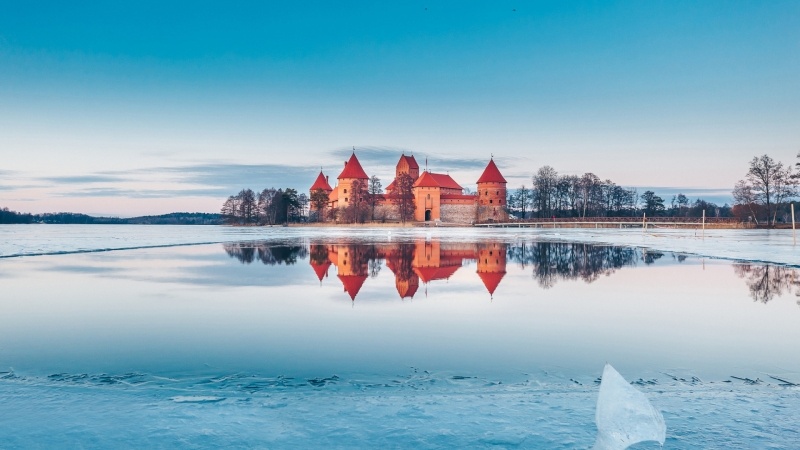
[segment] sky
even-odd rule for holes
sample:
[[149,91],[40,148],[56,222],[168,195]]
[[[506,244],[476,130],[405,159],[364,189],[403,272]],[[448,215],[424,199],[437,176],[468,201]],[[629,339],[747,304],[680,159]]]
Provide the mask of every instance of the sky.
[[526,183],[538,168],[548,164],[564,175],[591,172],[624,186],[653,189],[666,198],[678,192],[723,203],[753,157],[764,153],[793,166],[800,146],[800,1],[566,1],[240,2],[7,2],[0,2],[0,207],[33,213],[61,211],[127,216],[185,211],[217,212],[225,198],[243,188],[292,187],[305,192],[321,169],[334,180],[354,147],[366,171],[390,183],[399,155],[412,153],[431,170],[448,173],[471,189],[492,155],[513,189]]

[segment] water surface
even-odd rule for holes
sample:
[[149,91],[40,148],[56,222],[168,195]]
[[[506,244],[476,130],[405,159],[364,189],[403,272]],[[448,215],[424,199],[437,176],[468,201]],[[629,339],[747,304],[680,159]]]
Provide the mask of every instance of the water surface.
[[238,445],[245,447],[518,446],[529,448],[587,448],[593,441],[593,419],[598,377],[607,361],[654,399],[668,421],[668,448],[710,448],[729,441],[785,447],[799,438],[790,423],[800,418],[799,390],[790,383],[800,381],[800,275],[792,267],[714,259],[653,249],[538,240],[517,235],[447,239],[398,233],[378,238],[321,235],[93,253],[0,259],[0,353],[1,435],[10,439],[11,446],[46,445],[57,435],[73,445],[106,447],[121,438],[133,446]]

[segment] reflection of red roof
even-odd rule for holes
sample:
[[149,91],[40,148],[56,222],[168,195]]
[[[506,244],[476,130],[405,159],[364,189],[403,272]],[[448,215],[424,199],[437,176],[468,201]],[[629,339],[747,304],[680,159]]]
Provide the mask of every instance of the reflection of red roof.
[[401,299],[408,298],[413,298],[418,288],[418,279],[413,279],[413,277],[404,284],[399,280],[396,281],[396,287]]
[[352,178],[359,179],[367,179],[369,178],[363,169],[354,152],[348,161],[347,161],[343,170],[338,177],[338,179]]
[[313,190],[321,189],[328,192],[332,191],[331,187],[327,181],[324,175],[321,170],[318,176],[313,185],[311,186],[310,191],[315,191]]
[[431,267],[416,267],[413,269],[418,275],[423,282],[427,283],[434,280],[439,280],[448,279],[462,266],[458,265],[459,266]]
[[352,300],[354,300],[361,288],[367,277],[366,275],[338,275],[338,278],[341,280],[344,287],[344,291],[348,293]]
[[486,167],[483,173],[477,181],[477,183],[493,182],[502,183],[507,183],[506,179],[502,175],[493,160],[494,159],[490,159],[490,161]]
[[326,261],[321,264],[317,264],[312,261],[311,264],[312,268],[315,272],[320,282],[327,275],[328,269],[332,263],[330,261]]
[[415,159],[413,155],[409,156],[402,155],[400,160],[404,160],[408,163],[409,169],[419,169],[419,166]]
[[478,272],[478,274],[491,296],[494,293],[504,276],[506,272]]

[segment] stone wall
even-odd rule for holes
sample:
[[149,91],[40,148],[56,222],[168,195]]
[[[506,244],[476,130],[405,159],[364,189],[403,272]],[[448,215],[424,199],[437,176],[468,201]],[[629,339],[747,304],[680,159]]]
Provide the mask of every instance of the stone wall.
[[474,203],[468,204],[453,204],[441,203],[441,222],[458,223],[474,223],[476,216],[476,206]]
[[487,205],[485,206],[477,206],[477,212],[478,222],[482,223],[489,222],[504,222],[508,220],[508,213],[504,206],[491,206]]

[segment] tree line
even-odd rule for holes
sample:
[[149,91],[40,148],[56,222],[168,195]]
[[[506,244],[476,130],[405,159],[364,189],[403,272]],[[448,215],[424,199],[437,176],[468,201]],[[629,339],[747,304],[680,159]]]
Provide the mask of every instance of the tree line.
[[242,189],[237,195],[228,197],[221,209],[221,214],[224,222],[229,224],[246,225],[271,225],[305,221],[305,210],[308,204],[308,196],[304,193],[299,193],[294,189],[290,188],[282,189],[267,188],[256,194],[252,189]]
[[64,212],[36,214],[16,212],[5,207],[0,209],[0,224],[37,224],[41,223],[48,224],[136,224],[159,225],[218,225],[222,223],[220,215],[212,213],[199,213],[179,212],[153,216],[144,216],[128,218],[110,217],[97,217],[84,214]]
[[586,173],[582,176],[572,175],[560,175],[552,166],[543,166],[532,176],[530,186],[521,185],[517,190],[507,190],[507,203],[510,214],[520,219],[535,218],[633,217],[643,214],[652,217],[658,216],[681,217],[700,217],[705,209],[708,214],[719,217],[730,217],[732,208],[728,205],[719,206],[713,203],[698,199],[693,202],[684,194],[677,194],[667,201],[653,191],[647,190],[640,195],[636,189],[623,187],[608,179],[603,180],[593,173]]

